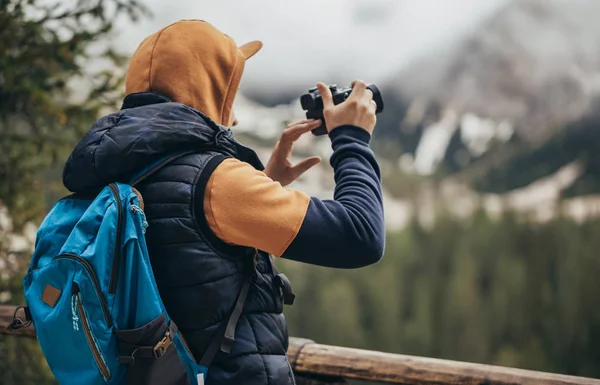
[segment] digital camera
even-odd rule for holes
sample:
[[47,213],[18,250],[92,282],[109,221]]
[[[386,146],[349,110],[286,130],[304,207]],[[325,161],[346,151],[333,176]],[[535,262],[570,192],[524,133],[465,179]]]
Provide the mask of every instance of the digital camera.
[[[328,131],[323,118],[323,100],[317,87],[311,89],[305,94],[301,96],[300,100],[302,109],[306,111],[306,117],[309,119],[323,119],[323,124],[311,132],[316,136],[325,135],[329,132]],[[329,85],[328,87],[332,94],[334,106],[343,102],[351,95],[352,87],[341,88],[336,85]],[[377,108],[376,112],[377,114],[383,111],[384,107],[383,99],[381,93],[376,85],[371,84],[366,87],[373,92],[373,100],[376,102]]]

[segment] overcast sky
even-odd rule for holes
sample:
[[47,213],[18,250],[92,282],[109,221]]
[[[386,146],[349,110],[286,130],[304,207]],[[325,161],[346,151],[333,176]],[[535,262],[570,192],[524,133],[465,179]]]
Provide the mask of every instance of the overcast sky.
[[263,40],[264,49],[247,64],[241,90],[255,89],[259,86],[269,89],[280,87],[310,87],[317,81],[341,80],[348,82],[358,77],[368,82],[376,82],[389,77],[410,61],[446,42],[462,36],[509,0],[301,0],[293,1],[271,0],[144,0],[154,14],[153,19],[137,24],[122,24],[118,45],[123,51],[133,52],[143,37],[179,19],[205,19],[232,37],[239,44],[254,40]]

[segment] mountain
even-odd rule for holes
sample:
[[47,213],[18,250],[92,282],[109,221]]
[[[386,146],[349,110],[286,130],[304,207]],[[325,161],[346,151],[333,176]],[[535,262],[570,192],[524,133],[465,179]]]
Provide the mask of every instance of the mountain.
[[[386,138],[397,138],[405,153],[400,163],[405,171],[425,175],[446,175],[459,173],[464,180],[485,191],[503,192],[526,185],[566,164],[555,165],[553,149],[556,143],[572,134],[563,132],[574,126],[584,126],[588,129],[575,133],[579,144],[586,135],[593,136],[597,115],[593,112],[594,101],[600,93],[600,25],[594,19],[600,12],[600,2],[593,0],[521,0],[510,3],[482,24],[466,39],[444,46],[409,65],[390,81],[386,88],[395,100],[387,106],[400,112],[393,123],[380,127],[380,135]],[[576,155],[561,158],[571,161],[578,157],[588,163],[592,150],[584,145]],[[546,155],[536,159],[536,170],[527,170],[533,152]],[[597,187],[580,191],[600,191]]]
[[[462,217],[469,217],[479,206],[491,213],[513,210],[532,213],[538,220],[562,214],[580,218],[583,212],[596,214],[600,196],[600,174],[600,81],[600,25],[593,20],[600,10],[600,2],[593,0],[518,0],[510,3],[484,22],[464,39],[444,46],[415,62],[381,85],[386,105],[384,113],[379,116],[373,144],[382,166],[389,226],[400,229],[412,216],[429,222],[440,205]],[[270,148],[287,122],[304,117],[297,101],[282,100],[273,107],[263,106],[242,96],[237,103],[241,125],[237,130],[245,140],[259,147],[259,152],[266,161]],[[326,161],[297,181],[296,186],[318,197],[329,197],[333,188],[331,170]],[[327,140],[309,135],[301,140],[295,152],[300,155],[319,154],[326,160],[331,152]]]
[[506,120],[512,123],[519,134],[527,139],[538,140],[552,133],[557,126],[580,116],[586,108],[591,95],[597,94],[600,89],[600,26],[594,18],[600,11],[600,2],[592,0],[520,0],[513,1],[491,18],[486,21],[467,39],[444,48],[438,52],[433,52],[402,71],[392,82],[394,88],[407,99],[424,99],[431,103],[463,113],[468,112],[497,121]]

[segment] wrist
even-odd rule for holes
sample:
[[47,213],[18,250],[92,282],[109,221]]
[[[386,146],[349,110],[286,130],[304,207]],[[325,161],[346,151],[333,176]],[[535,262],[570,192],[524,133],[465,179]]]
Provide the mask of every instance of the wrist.
[[353,125],[345,124],[336,127],[329,132],[329,136],[332,141],[339,137],[344,136],[348,136],[366,144],[369,144],[371,137],[371,133],[368,131],[360,127]]

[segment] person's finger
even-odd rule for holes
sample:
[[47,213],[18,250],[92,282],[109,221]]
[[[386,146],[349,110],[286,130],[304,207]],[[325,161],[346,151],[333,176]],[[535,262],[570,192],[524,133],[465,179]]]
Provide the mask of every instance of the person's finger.
[[369,108],[370,112],[375,113],[376,113],[377,109],[377,104],[374,100],[370,100],[369,105],[370,103]]
[[286,129],[288,129],[294,126],[301,124],[310,122],[316,120],[314,119],[304,119],[290,123],[286,126]]
[[293,171],[294,175],[296,178],[311,168],[315,166],[321,162],[321,158],[317,156],[313,156],[315,157],[310,157],[298,163],[293,167]]
[[324,109],[329,109],[334,107],[333,98],[331,92],[331,91],[324,83],[318,82],[317,87],[322,98],[323,104]]
[[278,163],[284,162],[291,154],[293,149],[293,141],[288,144],[278,141],[273,148],[269,161],[269,163],[275,162]]
[[297,124],[292,126],[290,126],[286,129],[282,135],[282,140],[289,143],[295,141],[303,134],[319,127],[323,123],[319,118],[315,120],[310,120],[306,122]]
[[316,119],[288,127],[284,132],[288,137],[295,137],[300,135],[305,132],[309,131],[320,126],[322,123],[321,119]]
[[362,98],[364,95],[366,88],[366,83],[360,80],[355,80],[352,84],[352,91],[348,99],[354,99],[358,100]]
[[368,89],[365,89],[363,96],[366,100],[366,101],[370,101],[373,100],[373,96],[374,96],[372,91],[371,90],[367,88]]
[[318,119],[307,119],[305,120],[299,121],[291,124],[286,127],[286,131],[294,130],[298,128],[297,127],[301,126],[310,125],[316,124],[322,120]]

